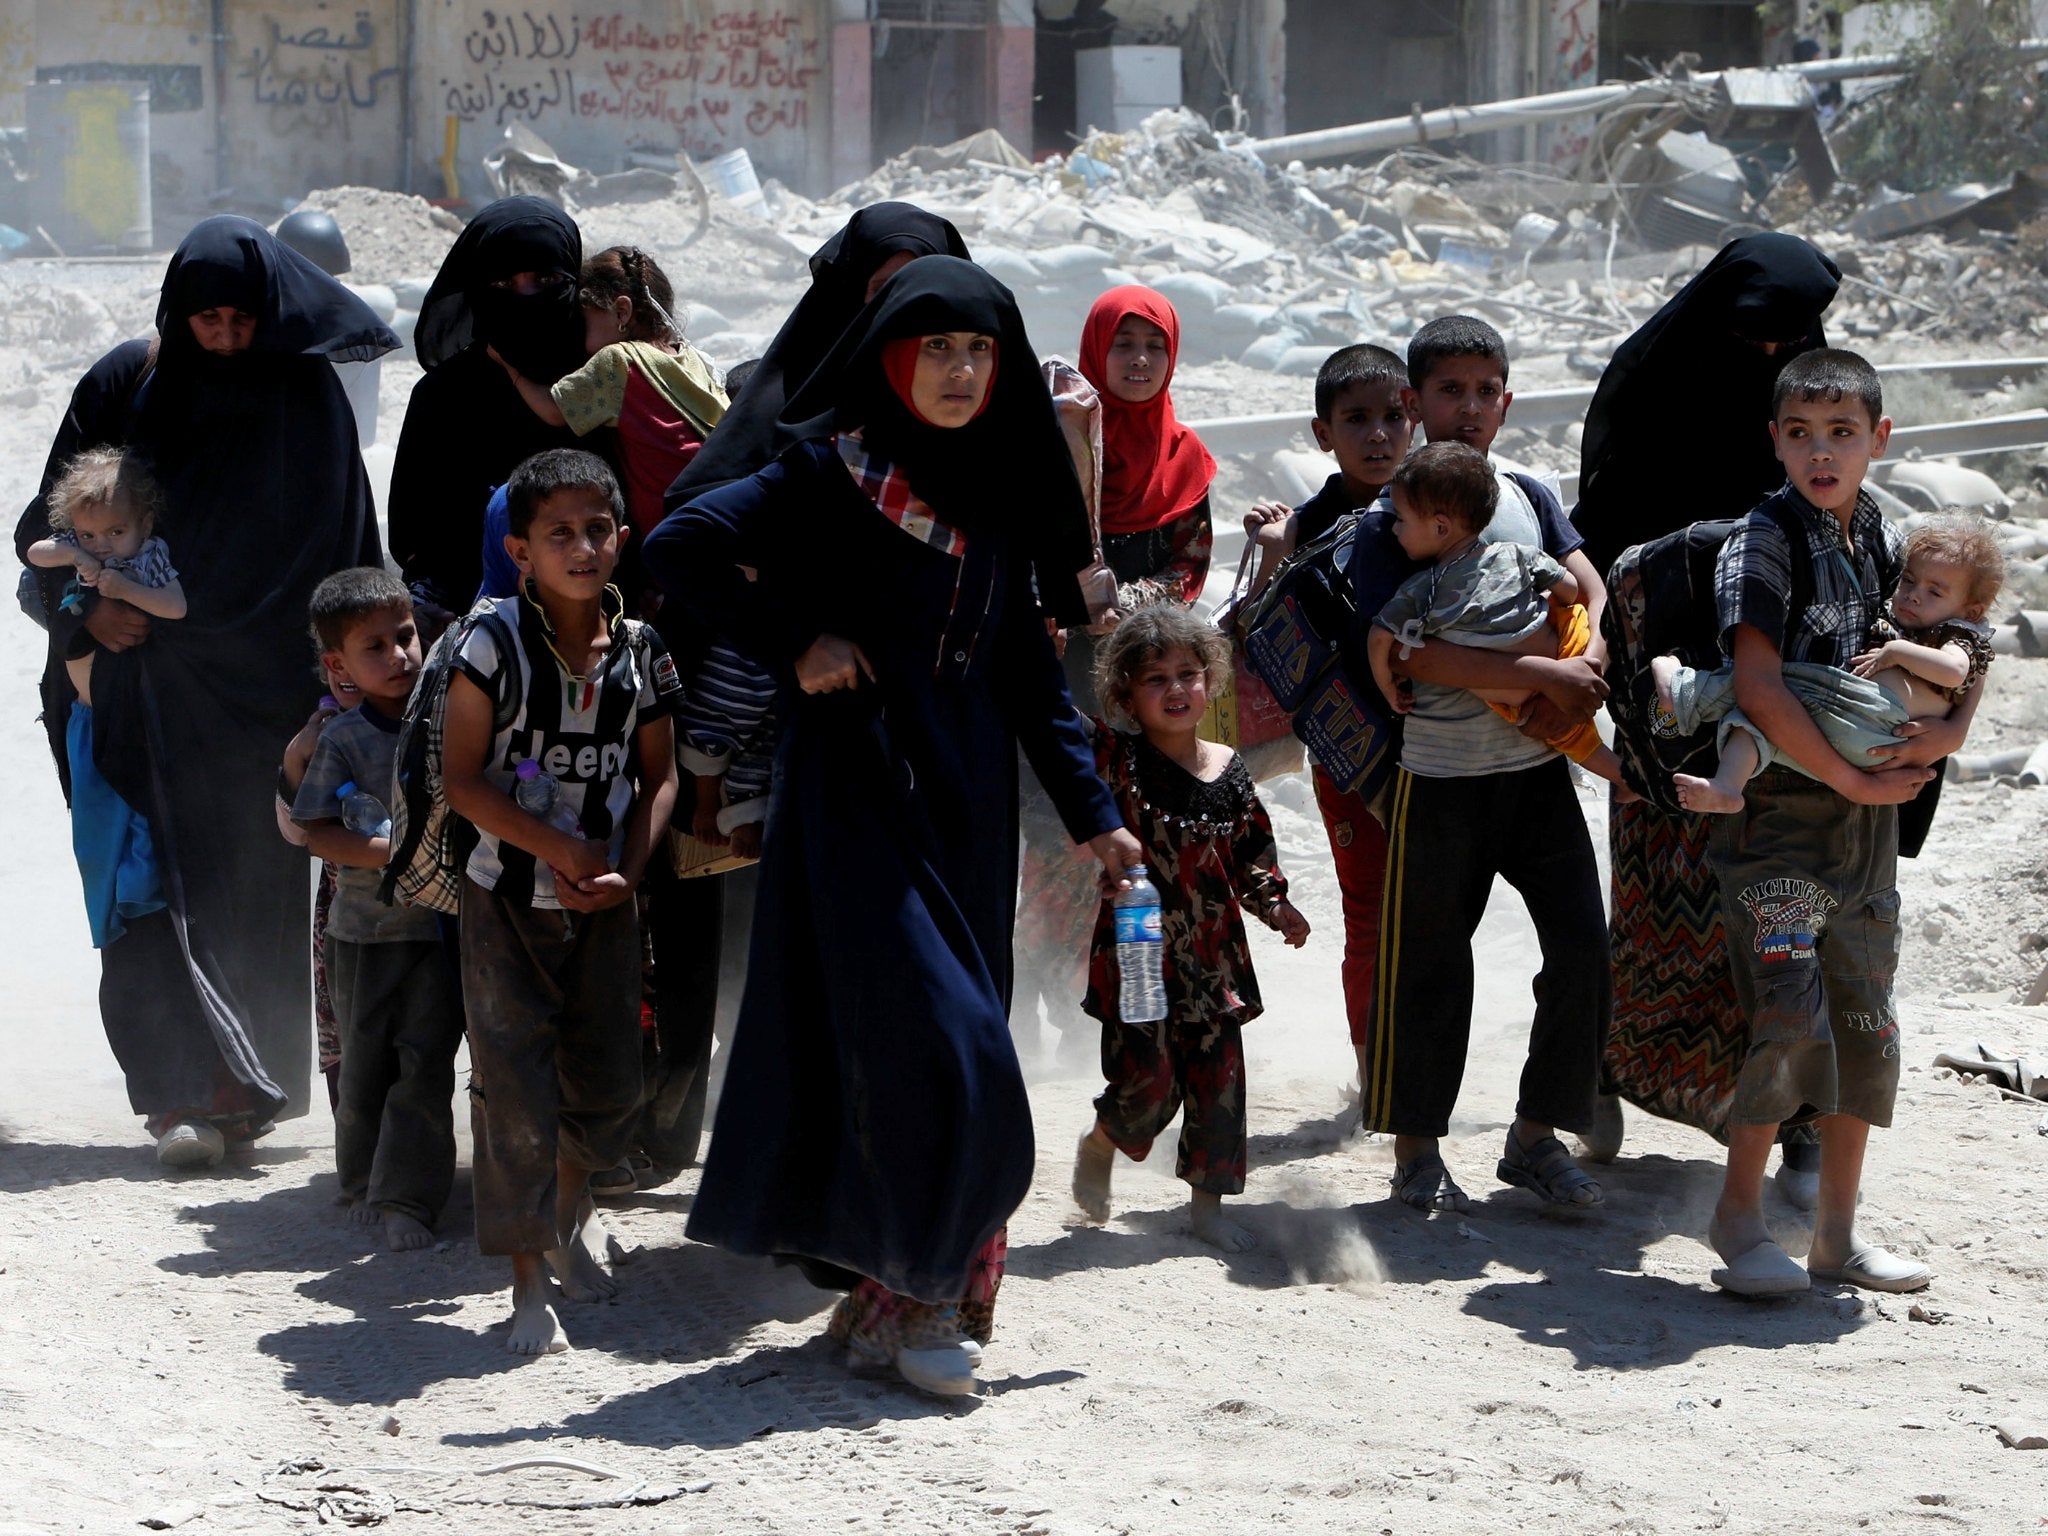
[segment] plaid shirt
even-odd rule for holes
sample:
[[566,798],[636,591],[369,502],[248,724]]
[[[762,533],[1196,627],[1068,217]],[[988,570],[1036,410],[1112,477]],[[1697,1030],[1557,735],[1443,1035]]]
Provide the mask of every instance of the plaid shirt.
[[[1903,566],[1903,535],[1885,519],[1868,491],[1859,490],[1851,521],[1852,554],[1835,515],[1815,508],[1788,484],[1751,514],[1723,545],[1716,564],[1715,591],[1723,651],[1733,656],[1733,629],[1747,623],[1771,639],[1784,659],[1844,667],[1863,650],[1874,621],[1882,614]],[[1812,598],[1801,612],[1792,613],[1792,553],[1777,515],[1805,530],[1812,581]]]
[[857,487],[888,518],[916,538],[958,559],[966,549],[965,535],[938,519],[932,508],[913,493],[905,474],[887,461],[868,455],[857,431],[838,434],[836,441],[837,451]]

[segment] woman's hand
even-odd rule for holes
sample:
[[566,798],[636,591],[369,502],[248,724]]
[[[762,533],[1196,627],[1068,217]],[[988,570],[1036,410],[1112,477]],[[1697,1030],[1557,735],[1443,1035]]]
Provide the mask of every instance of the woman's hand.
[[1144,868],[1146,863],[1142,846],[1126,828],[1117,828],[1091,838],[1087,846],[1104,868],[1099,880],[1099,888],[1103,894],[1111,896],[1132,886],[1126,871]]
[[114,598],[103,598],[92,605],[84,620],[84,628],[102,648],[112,653],[122,652],[141,644],[149,638],[151,622],[147,614],[127,603]]
[[821,694],[857,687],[863,674],[871,683],[875,677],[872,666],[857,644],[836,635],[821,634],[795,662],[795,671],[799,684],[807,694]]

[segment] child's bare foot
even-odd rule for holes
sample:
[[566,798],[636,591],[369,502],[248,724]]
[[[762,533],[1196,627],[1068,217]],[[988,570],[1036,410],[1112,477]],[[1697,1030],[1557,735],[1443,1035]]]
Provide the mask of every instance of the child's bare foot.
[[353,1224],[363,1226],[377,1225],[383,1220],[384,1212],[365,1199],[356,1199],[350,1206],[347,1219]]
[[567,1299],[579,1302],[593,1302],[610,1298],[618,1294],[619,1283],[606,1267],[607,1261],[616,1261],[624,1252],[623,1246],[610,1234],[596,1214],[594,1206],[586,1199],[576,1233],[562,1247],[549,1251],[546,1257]]
[[601,1264],[616,1266],[631,1263],[632,1254],[623,1241],[609,1230],[592,1202],[586,1201],[577,1239],[594,1260]]
[[516,1355],[535,1356],[565,1352],[571,1348],[554,1309],[546,1270],[535,1256],[523,1255],[514,1257],[513,1311],[507,1349]]
[[1107,1221],[1111,1213],[1110,1194],[1115,1148],[1098,1126],[1092,1128],[1080,1138],[1072,1186],[1075,1201],[1089,1222],[1099,1224]]
[[1742,793],[1727,788],[1716,781],[1685,774],[1674,774],[1673,779],[1681,806],[1688,811],[1713,814],[1733,814],[1742,811],[1745,803]]
[[1258,1246],[1256,1235],[1249,1229],[1223,1218],[1221,1204],[1221,1195],[1196,1189],[1192,1193],[1190,1206],[1194,1236],[1226,1253],[1247,1252]]
[[435,1240],[432,1230],[412,1216],[399,1212],[386,1210],[382,1214],[387,1249],[394,1252],[423,1250],[432,1246]]

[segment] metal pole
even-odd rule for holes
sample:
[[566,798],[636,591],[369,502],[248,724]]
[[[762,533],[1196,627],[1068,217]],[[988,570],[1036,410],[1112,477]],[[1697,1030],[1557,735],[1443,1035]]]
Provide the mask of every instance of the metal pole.
[[[1597,86],[1465,106],[1453,106],[1422,113],[1255,141],[1250,147],[1269,164],[1357,155],[1579,116],[1633,101],[1655,102],[1676,100],[1690,87],[1711,87],[1723,72],[1717,71],[1676,79],[1659,79]],[[1919,62],[1908,54],[1887,54],[1818,61],[1784,67],[1812,82],[1889,76],[1910,72]],[[2010,50],[2018,63],[2048,58],[2048,40],[2031,39]]]

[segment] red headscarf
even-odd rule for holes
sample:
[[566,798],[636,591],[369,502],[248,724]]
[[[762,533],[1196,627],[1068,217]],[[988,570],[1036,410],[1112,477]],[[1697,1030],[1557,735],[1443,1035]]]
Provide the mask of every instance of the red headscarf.
[[[1215,460],[1197,436],[1176,420],[1169,388],[1179,351],[1179,320],[1169,300],[1149,287],[1130,285],[1111,289],[1095,302],[1084,325],[1078,368],[1101,395],[1103,418],[1102,533],[1121,534],[1151,531],[1190,509],[1203,499],[1216,472]],[[1119,400],[1107,387],[1110,347],[1119,326],[1129,316],[1157,325],[1167,338],[1166,380],[1151,401],[1136,405]]]
[[[914,403],[912,389],[918,356],[925,340],[922,335],[895,338],[883,344],[881,355],[884,372],[893,391],[917,420],[931,424]],[[981,402],[970,421],[977,419],[987,410],[994,397],[994,386],[1000,351],[994,338],[990,338],[990,350],[987,361],[986,382]]]

